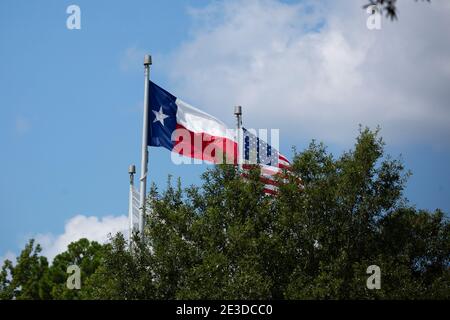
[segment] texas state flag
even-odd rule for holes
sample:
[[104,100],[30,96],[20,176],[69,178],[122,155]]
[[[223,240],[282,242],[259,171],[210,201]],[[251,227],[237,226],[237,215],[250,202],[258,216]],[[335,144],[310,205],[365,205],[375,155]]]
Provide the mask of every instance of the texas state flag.
[[149,108],[149,121],[148,146],[164,147],[171,151],[187,157],[198,159],[213,163],[237,163],[237,143],[234,135],[234,131],[227,128],[224,123],[212,116],[186,103],[160,87],[154,83],[150,81]]

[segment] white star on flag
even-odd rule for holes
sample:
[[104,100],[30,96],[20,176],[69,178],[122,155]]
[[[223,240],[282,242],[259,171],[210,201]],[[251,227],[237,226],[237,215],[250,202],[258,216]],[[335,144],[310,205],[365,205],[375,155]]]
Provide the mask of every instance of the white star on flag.
[[159,121],[164,127],[164,119],[168,118],[169,116],[164,114],[161,106],[159,111],[157,112],[153,110],[152,110],[155,115],[155,118],[153,122],[155,122]]

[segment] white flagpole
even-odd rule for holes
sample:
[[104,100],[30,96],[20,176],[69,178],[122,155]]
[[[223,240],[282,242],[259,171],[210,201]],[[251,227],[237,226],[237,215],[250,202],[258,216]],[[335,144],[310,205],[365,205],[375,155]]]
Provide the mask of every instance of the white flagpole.
[[128,172],[130,177],[129,196],[129,226],[128,243],[130,248],[131,248],[131,244],[133,231],[133,197],[134,179],[134,175],[136,171],[135,165],[130,165],[129,168]]
[[142,144],[141,165],[140,190],[140,202],[139,225],[139,234],[141,238],[143,238],[144,228],[145,207],[146,193],[147,171],[148,169],[148,152],[147,148],[148,142],[148,124],[149,102],[149,81],[150,65],[152,64],[152,60],[150,55],[144,55],[144,68],[145,80],[144,101],[143,124]]
[[236,117],[237,123],[236,127],[237,129],[237,137],[238,149],[237,147],[238,156],[237,154],[238,166],[239,170],[242,170],[242,162],[243,164],[242,154],[241,150],[243,146],[241,145],[243,144],[241,140],[242,140],[242,107],[240,106],[235,106],[234,113]]

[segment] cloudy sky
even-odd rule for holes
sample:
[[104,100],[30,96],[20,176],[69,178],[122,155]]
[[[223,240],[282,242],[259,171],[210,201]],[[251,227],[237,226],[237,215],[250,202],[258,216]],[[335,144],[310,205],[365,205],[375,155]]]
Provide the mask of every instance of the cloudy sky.
[[[291,146],[303,149],[311,139],[321,140],[337,154],[351,147],[360,124],[375,127],[380,124],[390,154],[401,157],[413,172],[406,194],[411,203],[420,208],[450,210],[449,168],[450,152],[450,1],[434,1],[430,4],[406,0],[399,1],[399,21],[382,20],[381,30],[368,30],[365,23],[369,15],[361,8],[366,0],[324,1],[231,0],[227,1],[56,1],[36,2],[7,0],[0,3],[0,136],[2,177],[0,181],[0,259],[15,257],[29,237],[34,237],[44,246],[44,253],[51,258],[66,247],[69,242],[83,237],[105,242],[108,234],[126,229],[128,165],[139,161],[143,95],[143,55],[150,52],[153,56],[152,79],[182,99],[233,126],[233,105],[243,105],[245,126],[253,128],[280,128],[281,151],[289,156]],[[198,176],[207,166],[176,166],[170,162],[170,154],[164,149],[150,149],[150,179],[163,189],[169,174],[181,177],[184,185],[200,183]],[[66,8],[75,2],[81,9],[81,30],[68,30]]]

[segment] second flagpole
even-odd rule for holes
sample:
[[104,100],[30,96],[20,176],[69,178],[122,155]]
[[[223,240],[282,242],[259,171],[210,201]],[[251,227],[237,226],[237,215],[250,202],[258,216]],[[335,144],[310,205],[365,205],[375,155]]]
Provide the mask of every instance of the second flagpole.
[[243,144],[242,137],[243,139],[242,130],[242,107],[240,106],[235,106],[234,111],[234,113],[236,117],[236,127],[237,131],[236,138],[238,146],[237,149],[237,157],[238,169],[242,171],[242,162],[243,164],[242,158],[242,154],[241,149]]
[[150,55],[144,55],[144,72],[145,76],[144,93],[144,103],[143,122],[143,126],[141,158],[141,166],[140,189],[140,201],[139,224],[139,234],[142,239],[144,235],[144,226],[146,210],[146,187],[148,168],[148,132],[149,96],[149,83],[150,65],[152,64],[152,60]]

